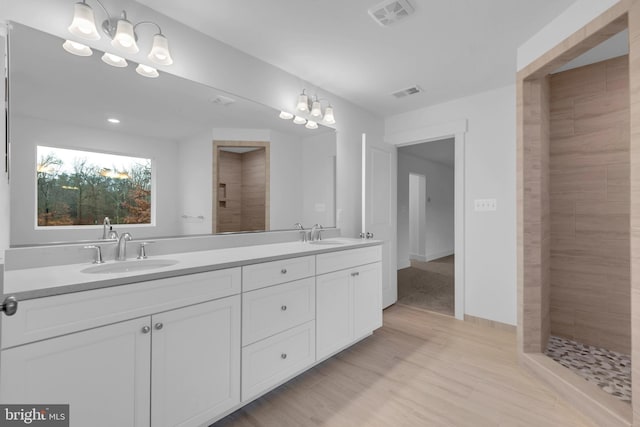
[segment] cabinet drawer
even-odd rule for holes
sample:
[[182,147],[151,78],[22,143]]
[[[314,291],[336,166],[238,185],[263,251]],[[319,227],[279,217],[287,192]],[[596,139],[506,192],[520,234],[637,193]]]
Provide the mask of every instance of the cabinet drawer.
[[1,324],[2,349],[9,347],[87,329],[198,303],[240,293],[241,289],[241,268],[233,268],[137,283],[81,292],[29,300],[20,302],[18,310],[14,316],[5,316]]
[[360,248],[321,254],[317,255],[317,275],[340,270],[347,269],[352,267],[381,261],[382,257],[382,250],[381,246],[372,246],[370,247]]
[[247,345],[280,332],[309,321],[315,319],[315,278],[308,278],[297,281],[248,292],[243,294],[243,345]]
[[315,256],[300,257],[245,266],[242,271],[243,277],[242,285],[245,292],[300,279],[313,276],[315,275]]
[[247,401],[303,370],[315,362],[315,322],[311,321],[279,334],[243,348],[242,353],[242,400]]

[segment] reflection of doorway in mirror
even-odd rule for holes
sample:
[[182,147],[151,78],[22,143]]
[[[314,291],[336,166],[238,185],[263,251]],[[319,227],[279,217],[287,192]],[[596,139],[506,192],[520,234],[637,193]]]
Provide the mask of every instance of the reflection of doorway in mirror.
[[269,230],[269,198],[270,164],[269,142],[255,141],[214,141],[213,178],[213,221],[212,225],[214,233],[250,231],[264,231]]

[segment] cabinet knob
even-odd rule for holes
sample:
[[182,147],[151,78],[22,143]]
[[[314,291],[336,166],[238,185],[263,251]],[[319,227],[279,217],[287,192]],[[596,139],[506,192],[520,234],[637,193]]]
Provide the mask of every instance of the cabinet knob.
[[352,272],[351,275],[353,277],[359,276],[359,272]]
[[286,305],[282,305],[284,306],[281,306],[281,311],[285,311],[287,310],[287,306]]
[[281,356],[282,359],[286,359],[287,358],[287,354],[286,353],[282,353]]
[[282,274],[286,274],[287,273],[287,269],[285,268],[284,267],[281,271]]
[[15,314],[17,311],[18,307],[18,303],[17,299],[13,296],[8,296],[0,306],[0,311],[3,311],[7,316],[11,316]]
[[157,322],[154,326],[156,330],[161,330],[163,327],[163,323]]
[[143,326],[141,330],[143,334],[146,334],[150,332],[151,330],[152,329],[148,326]]

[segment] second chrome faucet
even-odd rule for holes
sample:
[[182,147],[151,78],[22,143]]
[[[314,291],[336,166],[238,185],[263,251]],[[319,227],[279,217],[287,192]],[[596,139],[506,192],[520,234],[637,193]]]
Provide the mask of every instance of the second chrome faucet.
[[318,224],[313,225],[311,229],[307,230],[303,227],[301,223],[297,223],[293,226],[300,231],[301,237],[302,242],[322,240],[321,232],[325,230],[322,225]]
[[132,240],[132,236],[130,233],[126,232],[119,237],[118,242],[116,253],[116,260],[121,261],[125,261],[126,259],[126,247],[127,241],[131,241]]

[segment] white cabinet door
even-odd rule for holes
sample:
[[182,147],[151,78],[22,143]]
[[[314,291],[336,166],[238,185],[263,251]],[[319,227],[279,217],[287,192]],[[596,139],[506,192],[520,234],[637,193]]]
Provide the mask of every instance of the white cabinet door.
[[353,285],[353,311],[354,333],[354,339],[357,339],[370,333],[374,330],[382,326],[382,284],[381,286],[382,273],[381,262],[358,267],[350,273]]
[[353,337],[352,287],[350,283],[351,279],[349,271],[340,271],[317,276],[316,285],[316,335],[317,343],[316,348],[317,360],[323,359],[351,342]]
[[149,415],[150,348],[151,334],[143,332],[142,327],[149,327],[150,317],[145,317],[4,350],[1,355],[0,378],[0,402],[5,403],[28,404],[70,404],[70,427],[114,427],[146,427],[150,426]]
[[162,313],[152,316],[153,337],[152,342],[152,360],[151,415],[153,427],[172,426],[195,426],[203,424],[236,405],[240,402],[240,300],[240,295],[230,297]]

